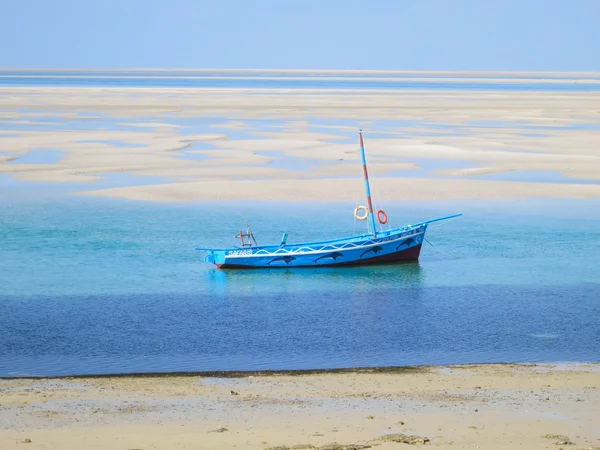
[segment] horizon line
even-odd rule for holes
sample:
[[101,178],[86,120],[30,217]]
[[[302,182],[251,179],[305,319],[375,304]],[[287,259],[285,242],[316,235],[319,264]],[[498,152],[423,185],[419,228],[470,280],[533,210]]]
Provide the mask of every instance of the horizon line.
[[201,73],[211,72],[232,73],[247,73],[251,72],[260,73],[335,73],[386,74],[476,74],[484,75],[505,74],[543,74],[547,75],[560,74],[585,75],[600,75],[600,71],[565,71],[505,70],[419,70],[387,69],[321,69],[317,68],[305,69],[263,68],[150,68],[55,68],[41,67],[33,68],[29,67],[25,68],[0,68],[0,72],[32,72],[37,71],[54,72],[58,73],[75,71],[80,72],[137,72],[141,73],[148,72],[178,72]]

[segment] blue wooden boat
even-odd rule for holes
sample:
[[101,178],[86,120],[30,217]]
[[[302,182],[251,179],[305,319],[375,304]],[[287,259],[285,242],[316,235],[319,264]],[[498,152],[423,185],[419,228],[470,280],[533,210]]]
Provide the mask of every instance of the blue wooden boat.
[[[367,202],[367,206],[359,206],[354,211],[354,217],[359,220],[367,220],[369,233],[349,237],[330,240],[295,244],[287,244],[287,233],[284,233],[281,241],[278,245],[258,246],[251,230],[246,222],[247,231],[239,233],[236,237],[241,239],[241,246],[223,249],[201,248],[195,249],[207,252],[204,260],[222,269],[304,267],[350,266],[404,262],[418,260],[427,228],[430,223],[451,219],[462,215],[460,213],[432,219],[409,225],[383,230],[381,226],[387,224],[387,214],[382,210],[373,211],[362,132],[359,132],[361,158],[363,167]],[[380,226],[378,231],[376,224],[376,219]]]

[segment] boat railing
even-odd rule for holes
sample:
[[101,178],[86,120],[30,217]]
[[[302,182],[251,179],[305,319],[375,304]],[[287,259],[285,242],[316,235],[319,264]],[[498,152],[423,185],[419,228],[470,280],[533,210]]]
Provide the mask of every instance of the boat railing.
[[[373,238],[369,232],[363,234],[341,239],[335,239],[320,241],[312,243],[304,243],[294,244],[297,246],[299,245],[303,247],[298,247],[293,251],[304,250],[314,250],[313,245],[321,245],[321,250],[331,247],[331,249],[337,249],[358,240],[367,239],[377,241],[377,238]],[[416,223],[376,233],[379,237],[387,236],[398,233],[403,233],[416,230],[422,227],[426,227],[429,223],[439,222],[452,219],[461,216],[462,212]],[[262,250],[278,249],[282,252],[288,252],[283,248],[288,237],[286,232],[282,238],[283,245],[257,246],[258,252]],[[222,249],[208,248],[196,248],[196,250],[203,251],[208,251],[231,250],[226,248]],[[336,243],[339,245],[330,245]]]

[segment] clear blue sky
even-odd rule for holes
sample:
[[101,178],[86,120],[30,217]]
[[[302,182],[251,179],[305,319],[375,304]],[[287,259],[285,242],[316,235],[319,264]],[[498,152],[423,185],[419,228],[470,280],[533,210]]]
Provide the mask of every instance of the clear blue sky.
[[600,71],[600,0],[237,0],[0,0],[0,68],[333,68],[424,70],[515,70]]

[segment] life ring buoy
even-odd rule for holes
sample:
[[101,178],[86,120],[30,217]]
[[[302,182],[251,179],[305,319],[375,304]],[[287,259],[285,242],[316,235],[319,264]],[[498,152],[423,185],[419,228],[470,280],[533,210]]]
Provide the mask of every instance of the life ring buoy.
[[[368,209],[364,206],[357,206],[354,211],[354,218],[358,220],[366,220],[366,219],[368,215]],[[364,211],[364,215],[359,215],[359,211]]]
[[376,212],[378,222],[383,225],[387,223],[388,219],[387,214],[381,209]]

